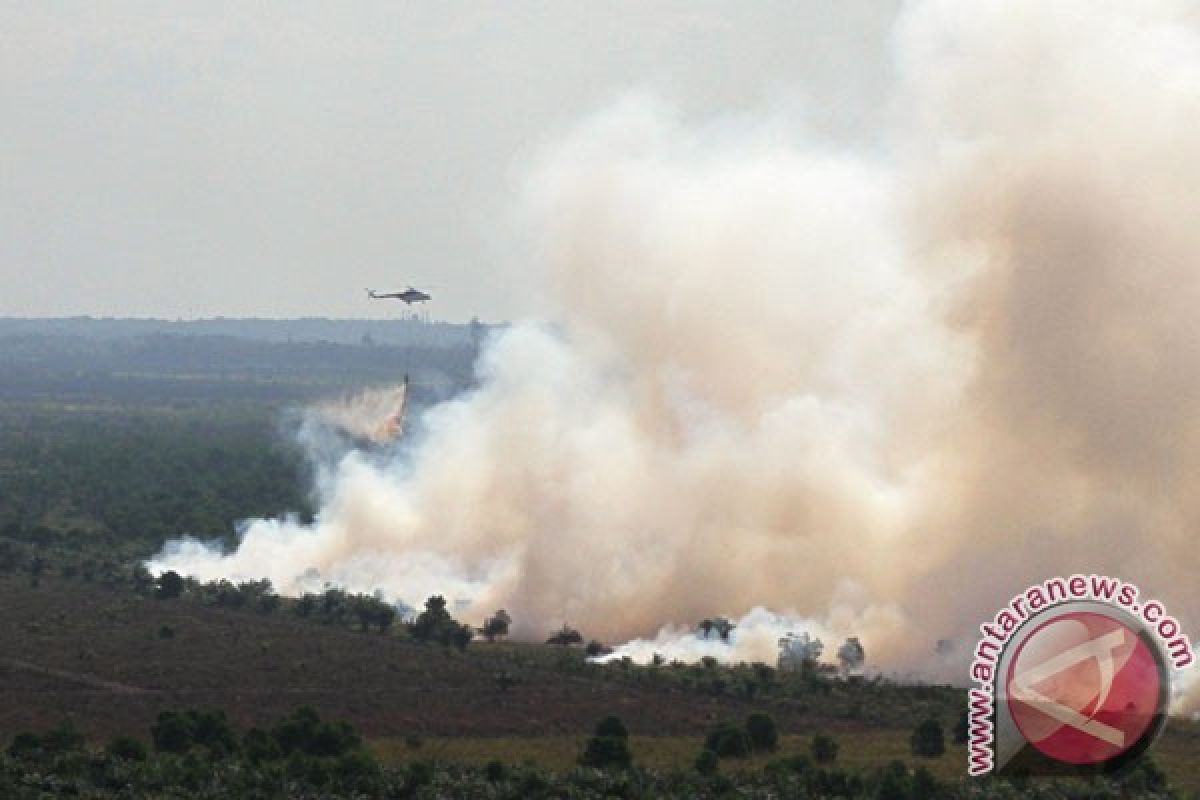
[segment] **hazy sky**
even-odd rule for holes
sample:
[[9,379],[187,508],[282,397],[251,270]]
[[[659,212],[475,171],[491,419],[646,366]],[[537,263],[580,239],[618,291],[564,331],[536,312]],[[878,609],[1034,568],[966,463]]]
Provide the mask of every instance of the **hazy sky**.
[[362,287],[438,286],[430,312],[439,318],[492,320],[536,312],[522,270],[512,268],[522,251],[509,219],[526,162],[584,117],[631,90],[653,91],[698,121],[725,114],[801,116],[831,140],[867,140],[878,121],[888,66],[887,39],[896,4],[879,0],[739,4],[694,2],[414,3],[378,2],[30,2],[0,2],[0,315],[235,316],[385,316],[396,307],[363,300]]

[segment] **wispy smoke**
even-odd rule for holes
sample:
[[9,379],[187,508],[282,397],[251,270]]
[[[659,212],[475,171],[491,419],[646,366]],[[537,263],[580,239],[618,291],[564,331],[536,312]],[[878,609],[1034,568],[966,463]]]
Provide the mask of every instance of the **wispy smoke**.
[[[1192,4],[994,1],[917,3],[903,15],[895,33],[897,73],[890,124],[869,154],[815,147],[797,125],[726,119],[695,125],[647,97],[629,98],[584,124],[541,159],[528,182],[525,218],[553,323],[520,322],[492,339],[480,361],[480,388],[425,413],[419,437],[384,468],[351,453],[338,464],[314,525],[262,520],[249,523],[239,550],[224,556],[187,543],[168,550],[155,563],[201,575],[267,576],[287,591],[307,569],[357,590],[382,589],[414,605],[434,590],[471,601],[470,614],[509,609],[516,635],[541,639],[565,620],[602,640],[623,641],[717,614],[748,616],[736,641],[756,660],[772,660],[780,630],[799,620],[828,643],[859,636],[872,664],[957,677],[968,648],[935,654],[937,640],[971,641],[975,626],[1013,593],[1051,573],[1091,571],[1124,576],[1162,597],[1193,631],[1200,630],[1200,596],[1193,589],[1200,521],[1200,340],[1195,327],[1200,271],[1200,22]],[[669,639],[702,649],[691,632],[669,629],[625,651],[647,657]]]

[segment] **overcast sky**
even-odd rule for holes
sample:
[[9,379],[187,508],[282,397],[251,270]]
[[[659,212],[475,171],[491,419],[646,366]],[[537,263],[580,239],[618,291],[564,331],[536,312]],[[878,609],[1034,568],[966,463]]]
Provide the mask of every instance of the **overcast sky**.
[[524,163],[586,116],[630,90],[652,90],[698,121],[720,114],[800,114],[830,139],[866,140],[878,120],[888,66],[887,39],[896,6],[889,0],[838,0],[747,4],[690,2],[416,3],[380,2],[54,2],[0,2],[0,316],[385,316],[395,308],[364,301],[362,287],[438,286],[430,313],[440,318],[498,320],[532,312],[518,272],[504,266],[521,252],[506,218],[516,197]]

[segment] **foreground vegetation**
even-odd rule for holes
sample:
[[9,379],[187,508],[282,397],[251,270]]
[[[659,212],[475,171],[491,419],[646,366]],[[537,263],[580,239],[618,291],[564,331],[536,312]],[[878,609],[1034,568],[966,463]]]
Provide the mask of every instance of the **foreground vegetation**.
[[[235,731],[222,713],[191,710],[163,712],[150,730],[152,747],[133,737],[120,736],[103,747],[86,747],[83,737],[67,723],[40,734],[18,734],[0,758],[0,796],[17,800],[58,796],[89,798],[415,798],[486,798],[524,800],[543,798],[834,798],[884,800],[1033,797],[1049,800],[1120,798],[1152,800],[1175,797],[1162,774],[1150,761],[1112,780],[1029,782],[941,780],[923,765],[913,769],[896,760],[872,769],[856,770],[815,762],[803,755],[773,757],[755,769],[722,770],[722,761],[705,748],[692,769],[653,769],[630,763],[629,753],[615,762],[594,759],[596,741],[625,742],[626,734],[618,718],[602,719],[572,768],[554,771],[494,758],[481,765],[454,763],[436,756],[416,758],[391,767],[380,762],[348,724],[324,721],[311,708],[301,708],[269,727]],[[409,749],[420,750],[420,742],[408,742]]]

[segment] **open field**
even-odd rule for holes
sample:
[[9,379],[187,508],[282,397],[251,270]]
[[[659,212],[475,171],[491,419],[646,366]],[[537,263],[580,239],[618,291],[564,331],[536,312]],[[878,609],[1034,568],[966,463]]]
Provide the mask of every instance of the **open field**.
[[[719,720],[741,720],[754,710],[771,714],[782,730],[778,755],[808,752],[812,735],[824,732],[840,743],[837,765],[852,769],[871,769],[895,760],[926,765],[937,776],[948,780],[963,774],[963,749],[952,745],[944,757],[917,761],[909,754],[908,737],[917,720],[933,713],[951,726],[959,692],[911,687],[845,687],[823,695],[746,698],[712,694],[698,683],[688,690],[672,684],[640,685],[622,668],[583,665],[580,651],[539,645],[473,643],[466,652],[413,642],[402,635],[363,633],[278,614],[212,608],[184,600],[163,600],[75,580],[47,579],[35,590],[15,575],[0,579],[0,602],[6,610],[0,629],[6,650],[0,658],[0,739],[70,720],[95,742],[148,729],[160,711],[190,707],[222,709],[237,727],[264,726],[304,704],[316,708],[323,717],[348,720],[365,735],[382,762],[399,765],[428,760],[481,765],[493,760],[559,770],[572,768],[595,721],[611,713],[620,716],[633,733],[630,747],[637,764],[658,769],[688,769],[701,748],[704,732]],[[1200,789],[1197,761],[1200,725],[1174,720],[1154,754],[1177,787]],[[887,707],[871,719],[849,719],[856,691]],[[759,769],[770,756],[728,762],[726,770]],[[496,678],[501,672],[513,677],[513,685],[501,687]]]
[[[363,633],[303,620],[286,613],[233,612],[185,601],[168,601],[75,580],[46,579],[34,590],[21,577],[0,578],[0,602],[7,611],[0,625],[7,648],[0,660],[0,735],[51,723],[70,714],[86,732],[99,737],[145,728],[161,709],[185,706],[223,706],[240,725],[260,724],[307,703],[328,716],[349,719],[368,736],[539,736],[586,733],[597,719],[614,712],[637,734],[697,734],[719,719],[740,719],[756,709],[770,712],[785,732],[835,727],[856,705],[849,693],[750,699],[725,692],[715,694],[700,682],[686,687],[663,672],[658,686],[645,670],[628,673],[619,666],[587,665],[578,649],[547,646],[475,643],[466,652],[415,643],[400,635]],[[939,710],[949,724],[956,696],[941,690],[889,688],[901,715],[916,717]],[[52,684],[33,691],[26,685],[34,679]],[[98,680],[121,685],[120,689],[101,686]]]

